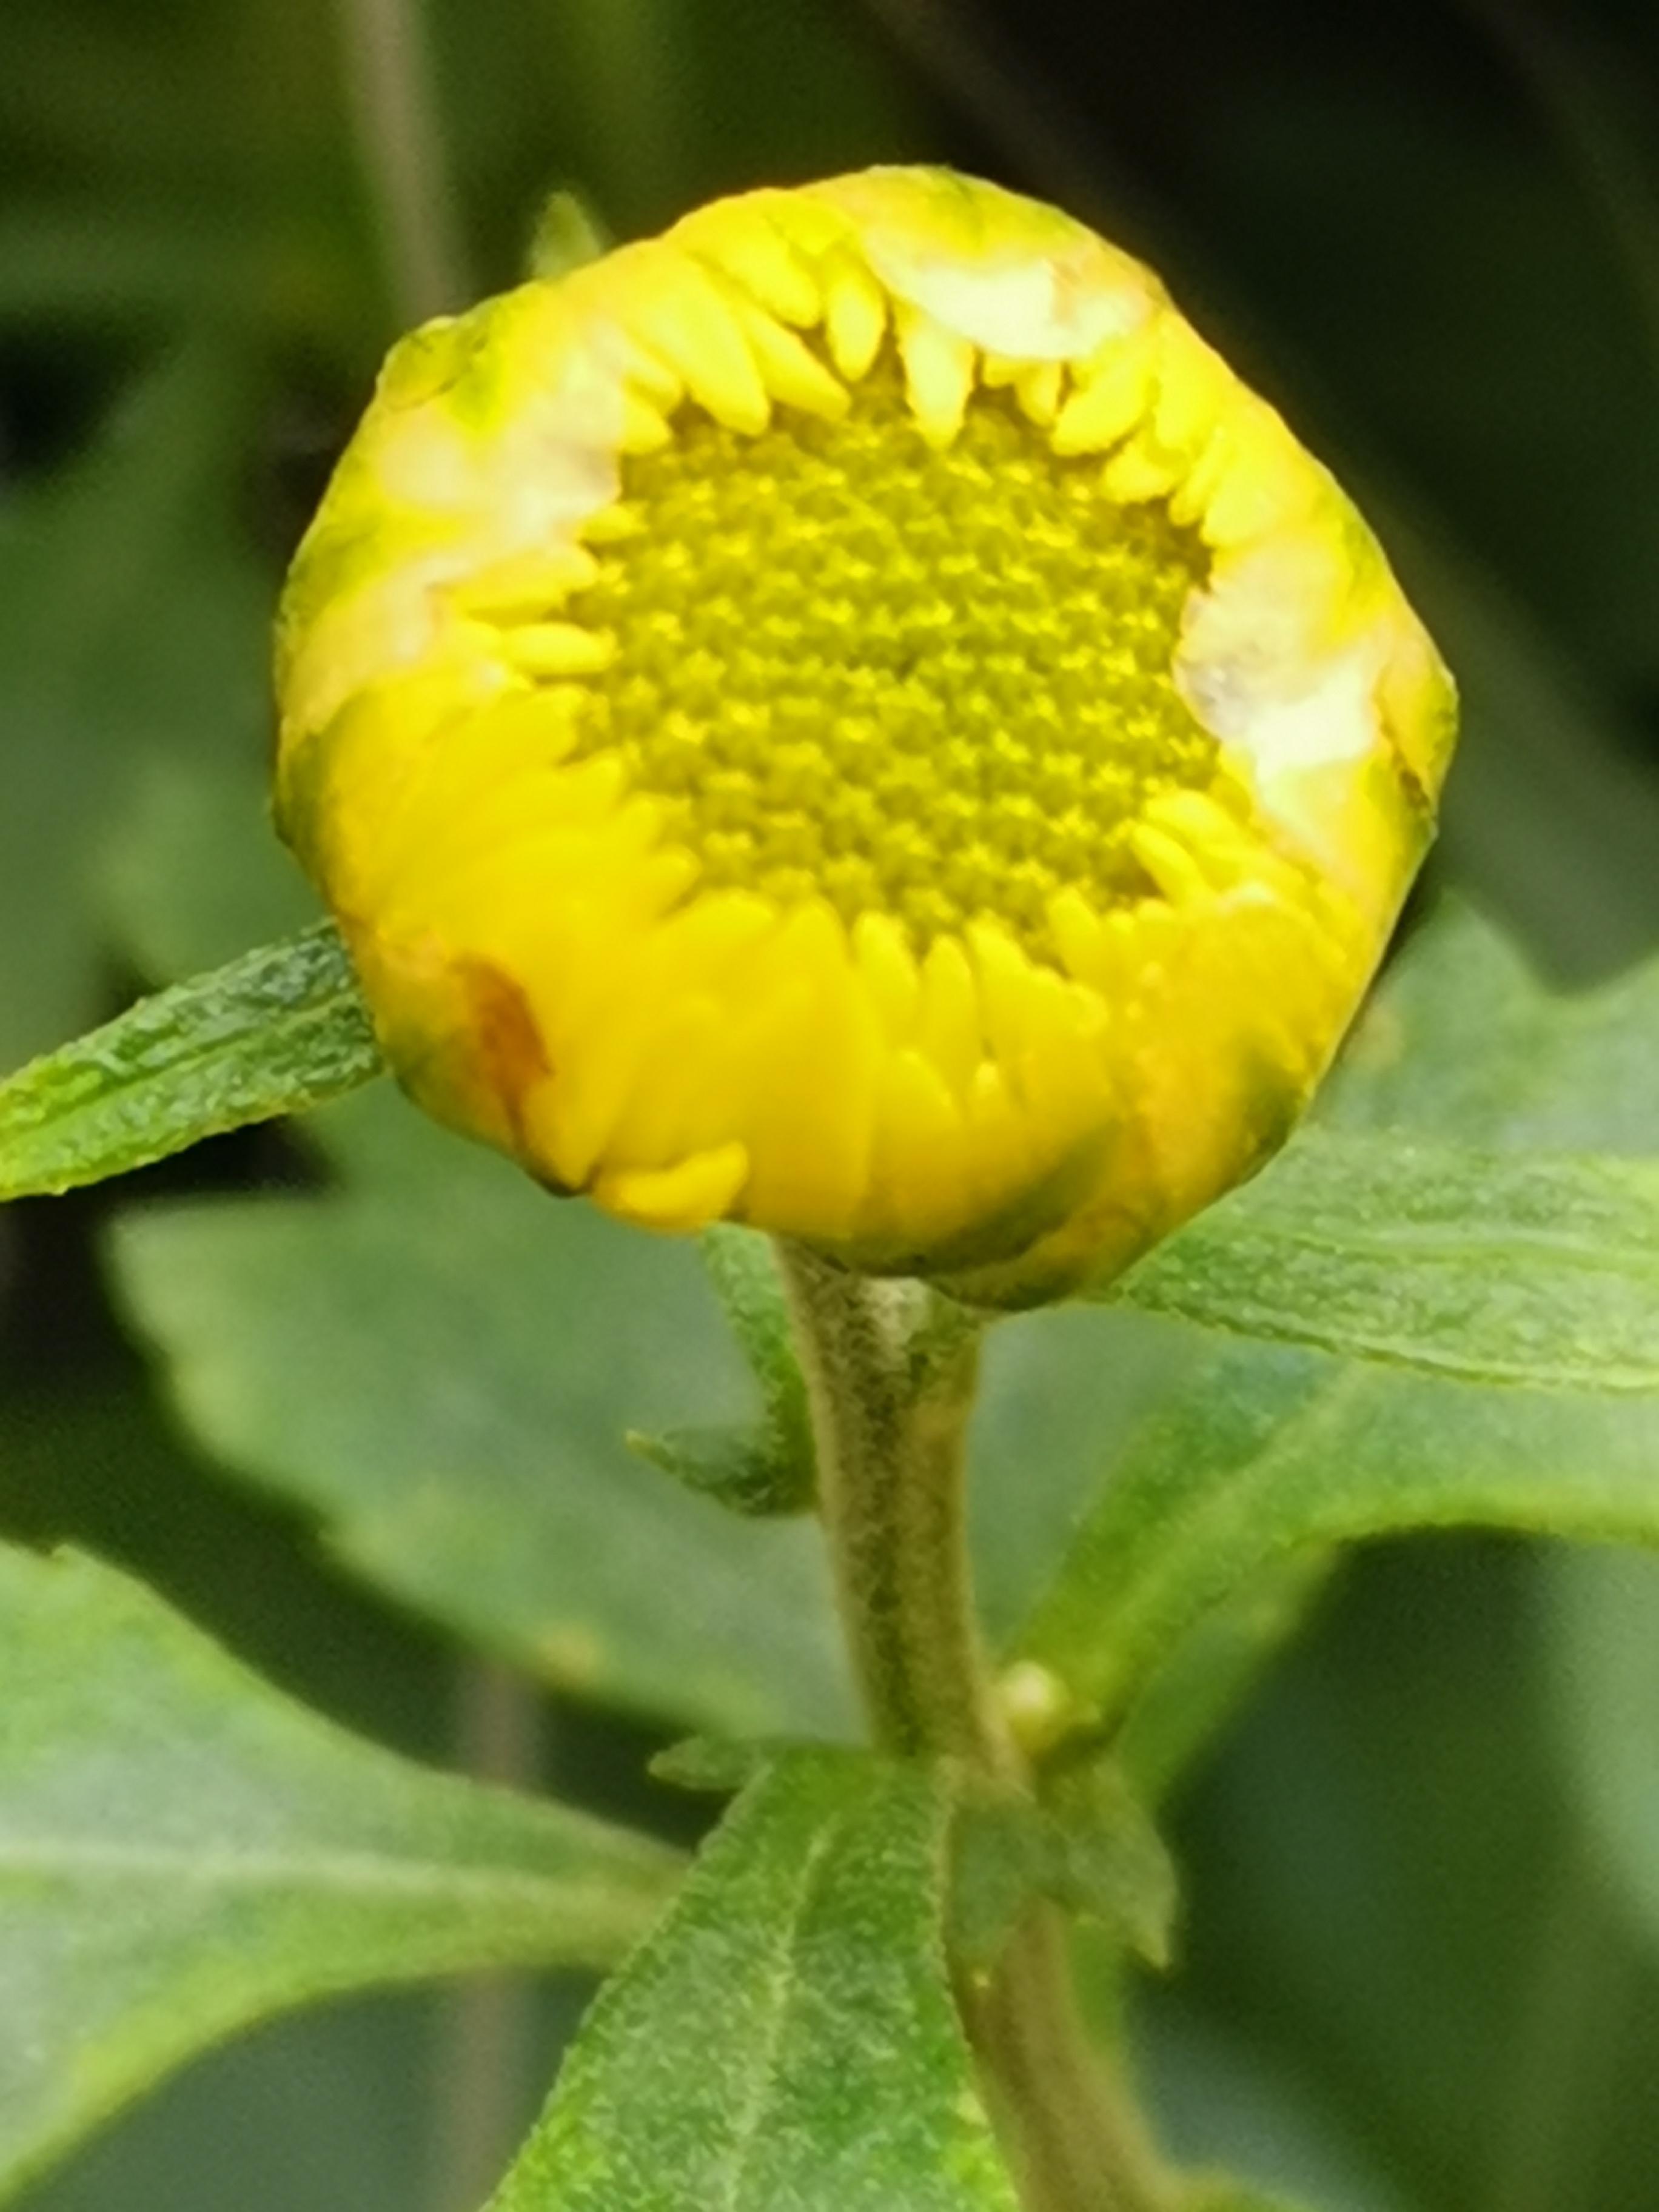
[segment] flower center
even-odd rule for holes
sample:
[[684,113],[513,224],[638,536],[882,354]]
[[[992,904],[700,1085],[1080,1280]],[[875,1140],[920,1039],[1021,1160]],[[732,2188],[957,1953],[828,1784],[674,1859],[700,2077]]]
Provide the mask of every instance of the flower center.
[[1048,902],[1072,885],[1103,912],[1153,889],[1129,848],[1128,831],[1157,790],[1211,785],[1218,748],[1182,702],[1170,676],[1184,603],[1206,569],[1204,548],[1154,502],[1122,507],[1099,489],[1099,465],[1060,459],[1002,392],[978,392],[953,443],[936,451],[920,434],[896,369],[884,362],[855,391],[848,418],[832,424],[790,410],[759,437],[739,435],[689,410],[667,448],[624,464],[623,495],[647,527],[606,555],[599,580],[571,603],[570,616],[614,639],[617,657],[592,687],[577,752],[623,751],[633,786],[666,802],[669,836],[698,854],[706,885],[750,887],[783,902],[822,894],[848,920],[872,908],[902,918],[921,948],[977,915],[994,915],[1035,952],[1048,951]]

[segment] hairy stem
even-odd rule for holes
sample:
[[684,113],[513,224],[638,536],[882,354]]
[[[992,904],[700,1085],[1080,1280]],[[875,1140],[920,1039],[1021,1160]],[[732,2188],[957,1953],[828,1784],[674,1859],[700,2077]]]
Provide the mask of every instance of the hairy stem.
[[797,1247],[781,1247],[811,1397],[817,1446],[820,1504],[854,1668],[876,1741],[886,1749],[917,1756],[952,1756],[993,1772],[1013,1772],[1014,1752],[988,1691],[971,1601],[962,1496],[964,1432],[976,1377],[979,1324],[913,1281],[876,1282],[852,1276]]
[[[966,1543],[965,1441],[976,1382],[981,1323],[915,1281],[877,1282],[848,1273],[795,1245],[778,1247],[811,1396],[817,1449],[820,1507],[852,1662],[876,1743],[900,1755],[952,1759],[979,1775],[1017,1787],[1030,1778],[994,1697],[975,1610]],[[1062,1923],[1042,1906],[1016,1933],[994,1972],[962,1989],[964,2018],[1011,2147],[1028,2212],[1166,2212],[1173,2197],[1127,2098],[1089,2045],[1073,1995]]]

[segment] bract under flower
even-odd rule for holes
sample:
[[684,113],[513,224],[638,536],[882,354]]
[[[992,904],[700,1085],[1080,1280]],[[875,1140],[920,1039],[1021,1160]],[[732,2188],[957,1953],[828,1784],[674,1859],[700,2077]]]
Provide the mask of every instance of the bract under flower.
[[723,1216],[804,1239],[859,1267],[923,1273],[986,1303],[1025,1304],[1121,1267],[1261,1162],[1295,1121],[1348,1023],[1428,839],[1455,728],[1451,684],[1370,534],[1331,479],[1180,316],[1148,270],[1054,210],[943,172],[892,170],[715,203],[654,240],[421,330],[398,348],[293,568],[281,616],[279,820],[339,917],[392,1065],[431,1111],[629,1220],[681,1230]]

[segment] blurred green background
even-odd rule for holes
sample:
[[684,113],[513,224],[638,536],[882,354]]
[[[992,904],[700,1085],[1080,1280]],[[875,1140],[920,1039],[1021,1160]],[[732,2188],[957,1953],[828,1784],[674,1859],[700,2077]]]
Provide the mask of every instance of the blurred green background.
[[[1361,493],[1464,683],[1469,726],[1435,870],[1497,916],[1548,975],[1579,984],[1613,972],[1659,940],[1659,17],[1648,0],[1510,8],[1503,0],[9,0],[0,20],[0,1063],[11,1066],[182,969],[304,916],[307,901],[263,830],[266,624],[277,577],[392,334],[416,315],[515,279],[550,189],[573,188],[609,235],[636,234],[714,191],[891,159],[944,159],[1063,201],[1159,264],[1192,313]],[[1651,2212],[1659,2177],[1659,1587],[1642,1564],[1445,1537],[1358,1559],[1177,1809],[1189,1900],[1182,1972],[1143,2007],[1151,2079],[1170,2135],[1198,2154],[1230,2154],[1334,2212]],[[404,1748],[527,1775],[686,1832],[686,1810],[638,1780],[646,1734],[502,1686],[339,1570],[302,1515],[237,1488],[185,1430],[118,1310],[103,1259],[109,1217],[179,1195],[307,1188],[325,1171],[306,1138],[263,1132],[85,1199],[12,1207],[0,1220],[0,1532],[36,1541],[70,1534],[140,1570],[195,1618],[322,1708]],[[345,2005],[265,2031],[194,2069],[31,2196],[35,2212],[467,2211],[480,2173],[529,2117],[580,1990]]]

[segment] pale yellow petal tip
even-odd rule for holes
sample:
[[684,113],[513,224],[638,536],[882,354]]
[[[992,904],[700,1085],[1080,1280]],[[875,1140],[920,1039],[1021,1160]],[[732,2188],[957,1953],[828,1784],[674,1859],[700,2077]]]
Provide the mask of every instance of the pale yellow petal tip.
[[592,632],[577,623],[550,622],[525,624],[506,632],[501,648],[513,666],[528,676],[547,678],[598,675],[611,665],[616,655],[616,641],[604,634]]
[[826,272],[826,340],[837,372],[850,383],[858,383],[868,374],[879,349],[888,325],[888,301],[883,289],[862,263],[846,252],[836,257]]
[[717,268],[742,284],[769,313],[789,324],[805,329],[819,322],[824,310],[822,287],[809,261],[774,218],[772,201],[787,204],[787,195],[750,194],[702,208],[676,224],[671,236],[710,260]]
[[607,1169],[594,1178],[592,1197],[605,1210],[633,1224],[661,1231],[693,1232],[729,1215],[750,1175],[750,1159],[746,1146],[734,1141],[660,1170]]
[[[1025,1306],[1118,1270],[1257,1165],[1292,1123],[1347,1024],[1428,837],[1455,728],[1451,682],[1370,535],[1328,474],[1181,318],[1149,271],[1060,212],[940,171],[882,171],[714,204],[670,231],[419,332],[394,353],[284,592],[279,659],[281,823],[345,929],[388,1060],[428,1110],[631,1223],[669,1231],[736,1218],[872,1271],[921,1273],[974,1302]],[[1011,1681],[1033,1740],[1048,1727],[1045,1684]]]
[[949,446],[961,429],[975,380],[976,351],[969,342],[953,337],[925,316],[908,315],[901,324],[899,342],[909,403],[926,440],[938,447]]
[[1080,379],[1061,408],[1054,425],[1053,441],[1055,452],[1066,457],[1105,451],[1127,434],[1143,416],[1152,386],[1153,360],[1152,347],[1144,342],[1133,341],[1109,350]]

